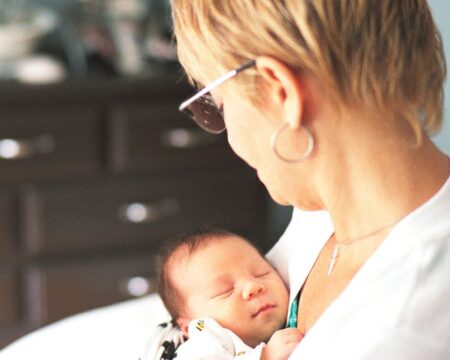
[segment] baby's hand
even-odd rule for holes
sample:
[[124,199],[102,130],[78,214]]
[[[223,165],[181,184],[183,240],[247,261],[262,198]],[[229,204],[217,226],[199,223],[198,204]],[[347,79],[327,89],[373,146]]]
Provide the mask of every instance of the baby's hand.
[[303,336],[297,328],[286,328],[288,329],[277,330],[272,336],[265,347],[263,348],[262,353],[261,360],[283,360],[288,359],[294,349],[301,340]]

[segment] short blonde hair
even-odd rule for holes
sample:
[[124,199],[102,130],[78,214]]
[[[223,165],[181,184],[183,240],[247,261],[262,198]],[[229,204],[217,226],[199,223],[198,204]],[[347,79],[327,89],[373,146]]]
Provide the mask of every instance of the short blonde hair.
[[[443,106],[443,84],[446,74],[445,60],[441,41],[426,0],[201,0],[172,0],[172,11],[179,59],[191,80],[203,84],[248,60],[263,55],[273,56],[283,61],[295,71],[306,71],[319,81],[326,93],[343,105],[374,109],[380,114],[396,115],[408,120],[418,135],[423,129],[430,134],[437,132],[441,127]],[[256,84],[256,71],[250,71],[235,82]]]

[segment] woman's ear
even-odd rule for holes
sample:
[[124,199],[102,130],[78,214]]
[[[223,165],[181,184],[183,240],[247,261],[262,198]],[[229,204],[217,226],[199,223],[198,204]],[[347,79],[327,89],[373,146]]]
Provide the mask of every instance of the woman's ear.
[[176,321],[177,323],[180,328],[185,336],[188,337],[188,328],[190,320],[187,319],[181,316],[176,319]]
[[283,62],[275,58],[268,56],[262,56],[257,58],[256,67],[263,78],[266,82],[266,87],[272,103],[283,111],[283,121],[288,122],[290,128],[294,130],[300,128],[302,121],[303,113],[304,109],[305,95],[302,84],[302,80],[298,73],[293,70]]

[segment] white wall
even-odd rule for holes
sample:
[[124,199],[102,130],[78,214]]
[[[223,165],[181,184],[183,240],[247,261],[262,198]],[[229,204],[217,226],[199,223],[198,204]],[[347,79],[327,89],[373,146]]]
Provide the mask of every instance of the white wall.
[[[428,0],[429,4],[431,8],[436,22],[440,30],[444,45],[444,49],[446,54],[447,64],[448,69],[450,72],[450,0]],[[437,145],[448,154],[450,154],[450,78],[449,80],[450,74],[448,74],[445,86],[444,125],[441,131],[434,139]]]

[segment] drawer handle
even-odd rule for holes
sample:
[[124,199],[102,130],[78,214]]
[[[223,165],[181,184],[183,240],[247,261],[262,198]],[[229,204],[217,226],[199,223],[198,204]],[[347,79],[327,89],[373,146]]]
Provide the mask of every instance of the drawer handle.
[[129,223],[154,223],[164,218],[168,218],[177,215],[180,209],[180,206],[177,200],[172,198],[167,198],[155,203],[143,203],[139,202],[129,203],[120,206],[118,211],[120,220]]
[[136,298],[144,296],[151,293],[156,292],[157,288],[155,279],[141,276],[134,276],[129,278],[124,279],[119,282],[119,291],[126,296],[130,296]]
[[16,139],[10,138],[0,139],[0,159],[13,160],[18,159],[31,158],[34,156],[41,154],[46,154],[50,153],[54,150],[55,146],[55,141],[53,137],[49,135],[42,135],[32,139],[27,140],[23,139]]
[[166,130],[162,132],[161,137],[161,141],[164,146],[172,148],[185,149],[190,149],[197,148],[220,142],[222,137],[215,136],[210,134],[200,129],[174,128],[175,129]]

